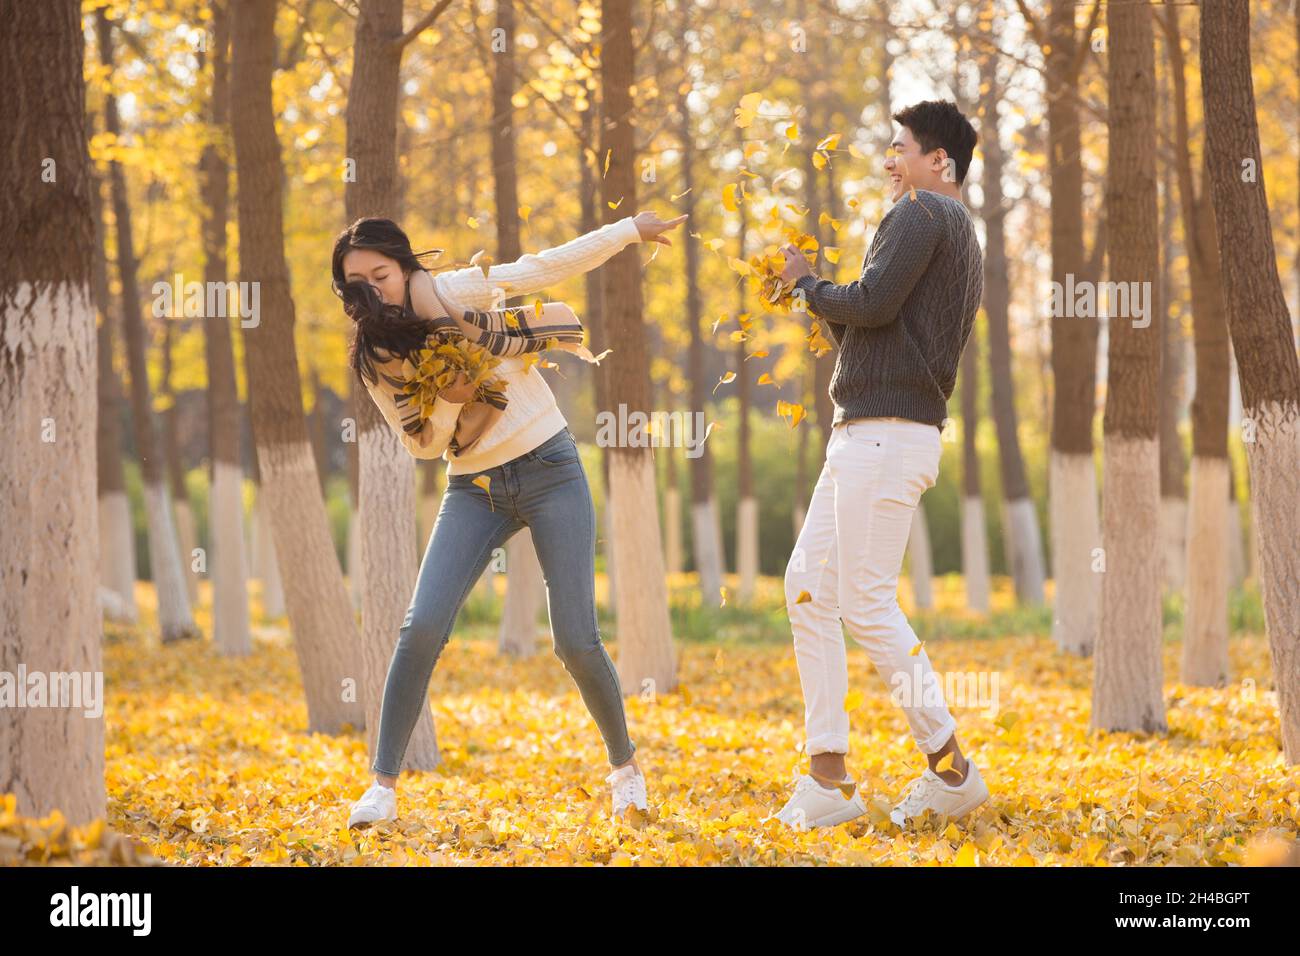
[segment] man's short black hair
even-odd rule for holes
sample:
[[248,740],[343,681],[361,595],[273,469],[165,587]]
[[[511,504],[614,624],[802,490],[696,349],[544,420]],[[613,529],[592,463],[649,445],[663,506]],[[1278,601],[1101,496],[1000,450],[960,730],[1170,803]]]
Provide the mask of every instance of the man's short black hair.
[[893,119],[911,131],[913,137],[920,145],[923,152],[928,153],[942,146],[948,157],[954,161],[957,180],[959,184],[964,182],[978,136],[971,123],[952,101],[929,100],[917,103],[907,107],[894,114]]

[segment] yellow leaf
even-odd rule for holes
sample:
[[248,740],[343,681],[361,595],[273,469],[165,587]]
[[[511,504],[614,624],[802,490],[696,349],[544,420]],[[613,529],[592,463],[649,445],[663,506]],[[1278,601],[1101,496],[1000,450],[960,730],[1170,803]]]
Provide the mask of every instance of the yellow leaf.
[[769,373],[762,373],[757,380],[756,384],[761,385],[769,384],[774,385],[776,384],[772,377]]
[[799,129],[797,123],[790,123],[786,128],[785,134],[788,140],[794,141],[799,138]]
[[796,600],[795,605],[812,602],[812,595],[806,590],[801,590]]
[[607,206],[611,209],[617,209],[621,204],[623,197],[619,197],[621,198],[616,202],[607,202]]
[[726,606],[727,590],[725,586],[720,586],[720,593],[721,601],[720,606]]
[[823,253],[827,260],[833,264],[837,264],[840,258],[841,252],[837,247],[823,247]]
[[490,509],[494,511],[494,506],[491,499],[490,486],[491,480],[488,475],[480,475],[472,480],[472,484],[482,488],[489,497]]
[[924,641],[918,641],[909,651],[909,656],[917,656],[923,648]]
[[934,766],[933,770],[937,775],[953,769],[953,765],[955,753],[949,752]]
[[715,386],[712,393],[716,394],[717,388],[724,384],[728,384],[736,379],[736,373],[732,371],[726,371],[720,378],[718,382]]
[[737,183],[728,183],[723,190],[723,203],[724,207],[727,211],[734,212],[738,210],[736,195]]
[[520,217],[525,223],[528,222],[532,207],[528,205],[520,205],[518,208],[518,212]]
[[479,220],[475,217],[467,217],[466,223],[469,228],[477,230],[479,227]]
[[612,156],[612,147],[607,152],[602,172],[602,179],[606,177]]
[[976,850],[974,844],[970,842],[965,842],[958,851],[953,865],[965,867],[972,867],[977,865],[976,860]]

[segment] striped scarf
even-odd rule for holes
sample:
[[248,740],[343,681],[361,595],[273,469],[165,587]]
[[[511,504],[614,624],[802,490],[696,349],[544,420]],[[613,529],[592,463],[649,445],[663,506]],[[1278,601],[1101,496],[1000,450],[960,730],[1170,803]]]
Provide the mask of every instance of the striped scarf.
[[[597,365],[611,350],[594,356],[583,343],[583,328],[577,314],[564,302],[554,301],[489,310],[468,309],[442,295],[435,278],[431,288],[446,314],[432,317],[434,348],[437,342],[461,337],[503,359],[556,348],[568,352]],[[504,381],[489,379],[481,383],[474,399],[462,406],[449,447],[453,453],[460,454],[472,447],[500,418],[508,403]],[[403,430],[414,437],[432,437],[427,417],[407,387],[416,377],[416,365],[408,358],[391,355],[376,368],[399,413]],[[405,305],[410,310],[409,283]]]

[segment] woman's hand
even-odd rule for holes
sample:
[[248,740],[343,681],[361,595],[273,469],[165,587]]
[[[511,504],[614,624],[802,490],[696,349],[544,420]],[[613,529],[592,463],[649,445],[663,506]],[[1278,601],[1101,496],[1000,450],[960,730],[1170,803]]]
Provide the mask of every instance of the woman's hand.
[[638,228],[642,241],[653,241],[668,245],[672,244],[666,237],[661,234],[675,227],[686,220],[688,215],[684,214],[672,220],[662,221],[655,212],[646,211],[637,214],[634,218],[634,222]]
[[438,397],[452,403],[463,404],[471,400],[477,387],[471,383],[466,373],[462,371],[457,374],[456,379],[453,384],[442,389],[438,393]]

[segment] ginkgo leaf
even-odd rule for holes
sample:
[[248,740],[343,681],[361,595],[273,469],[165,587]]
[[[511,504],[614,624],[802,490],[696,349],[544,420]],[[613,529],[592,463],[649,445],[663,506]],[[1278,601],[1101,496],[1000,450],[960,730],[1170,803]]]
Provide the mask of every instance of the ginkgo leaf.
[[836,247],[824,247],[822,251],[826,259],[833,264],[838,264],[841,254],[841,250]]
[[909,656],[917,656],[923,648],[924,642],[919,640],[915,645],[913,645],[909,651]]
[[738,211],[736,195],[737,183],[729,183],[723,188],[722,195],[724,208],[730,212],[734,212]]
[[518,206],[518,211],[519,217],[525,222],[527,223],[532,210],[531,206],[526,204]]
[[952,770],[955,756],[955,752],[950,751],[939,760],[932,769],[937,775],[949,770]]
[[469,228],[477,230],[479,227],[479,220],[475,217],[467,217],[466,223]]
[[724,384],[728,384],[736,379],[736,373],[733,371],[726,371],[719,379],[712,392],[712,394],[716,394],[717,388]]
[[805,590],[801,590],[796,600],[795,605],[812,602],[812,597],[809,591]]
[[769,350],[763,349],[761,350],[756,350],[746,355],[745,362],[753,358],[763,358],[769,355]]
[[769,373],[766,372],[761,374],[757,380],[756,384],[761,385],[775,385],[777,384]]
[[785,134],[788,140],[795,141],[799,139],[799,126],[795,123],[791,123],[786,126]]
[[490,476],[484,474],[476,477],[472,480],[473,484],[483,489],[487,493],[489,498],[490,510],[494,511],[494,507],[491,496],[490,489],[490,485],[491,481]]
[[677,199],[688,194],[694,187],[691,187],[681,193],[671,196],[669,201],[673,203]]
[[720,599],[721,597],[720,607],[726,607],[727,591],[726,586],[721,586],[719,590],[720,590]]
[[485,277],[489,277],[489,270],[494,261],[492,257],[487,254],[485,250],[479,249],[470,259],[470,265],[477,266],[481,269]]
[[620,199],[616,202],[607,202],[608,207],[613,210],[618,208],[623,200],[624,197],[620,197]]
[[612,155],[612,148],[608,148],[602,171],[602,179],[605,178],[608,171]]
[[544,302],[539,298],[534,300],[534,311],[535,317],[539,319],[542,317],[544,309]]

